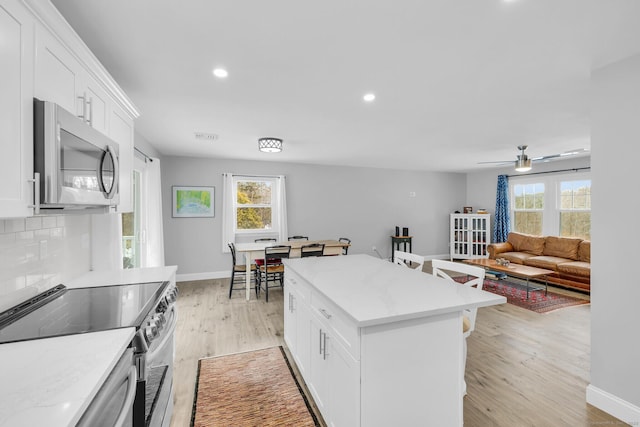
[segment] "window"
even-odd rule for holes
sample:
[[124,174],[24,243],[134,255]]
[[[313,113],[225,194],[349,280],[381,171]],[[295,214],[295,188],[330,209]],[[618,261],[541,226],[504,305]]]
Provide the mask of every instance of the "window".
[[279,241],[287,239],[287,216],[286,203],[285,176],[261,176],[235,175],[231,173],[223,173],[222,242],[222,252],[229,252],[228,242],[241,243],[249,243],[258,238],[271,237]]
[[552,175],[529,177],[514,177],[510,178],[511,222],[513,231],[536,235],[552,235],[590,239],[591,213],[591,182],[589,174]]
[[247,180],[245,179],[234,180],[236,197],[235,216],[235,232],[248,231],[252,231],[271,230],[274,222],[273,215],[274,193],[272,180],[260,179]]
[[513,217],[514,231],[529,234],[538,235],[542,235],[543,225],[543,220],[545,188],[544,183],[532,183],[528,184],[517,184],[513,186]]
[[591,180],[575,180],[573,181],[561,181],[560,186],[560,236],[568,236],[579,237],[590,240],[591,212]]

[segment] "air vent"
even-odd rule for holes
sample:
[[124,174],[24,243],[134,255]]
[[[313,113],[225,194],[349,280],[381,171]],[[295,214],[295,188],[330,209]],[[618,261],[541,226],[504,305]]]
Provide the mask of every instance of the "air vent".
[[213,141],[217,140],[218,139],[218,135],[209,133],[199,132],[195,132],[194,134],[196,139],[200,140]]

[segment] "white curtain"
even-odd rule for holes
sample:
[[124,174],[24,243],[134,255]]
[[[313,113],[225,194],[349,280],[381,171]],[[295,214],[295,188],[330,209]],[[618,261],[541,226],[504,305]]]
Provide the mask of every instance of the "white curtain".
[[142,192],[146,196],[146,203],[141,204],[145,206],[143,214],[146,216],[146,226],[143,226],[142,234],[143,233],[141,245],[145,248],[142,249],[141,266],[146,267],[165,266],[164,251],[163,226],[162,206],[161,183],[161,173],[160,160],[154,157],[152,161],[147,163],[143,173],[143,181],[145,188]]
[[234,222],[234,204],[233,200],[234,194],[234,189],[233,174],[229,173],[223,173],[223,183],[222,224],[222,249],[223,253],[229,253],[230,251],[228,244],[230,242],[235,242],[234,227],[233,220]]
[[[234,175],[230,173],[223,173],[223,197],[222,220],[222,251],[225,253],[231,252],[228,247],[228,242],[236,242],[234,231],[234,221],[235,217],[234,206],[235,187],[234,182]],[[285,176],[281,175],[274,177],[263,177],[275,181],[275,205],[278,215],[278,227],[277,229],[279,241],[285,241],[288,235],[287,218],[287,210]],[[242,177],[242,175],[236,175],[236,177]]]
[[278,176],[277,185],[278,190],[277,193],[277,202],[278,210],[280,215],[279,222],[279,241],[286,241],[288,236],[287,215],[286,190],[286,180],[284,175]]

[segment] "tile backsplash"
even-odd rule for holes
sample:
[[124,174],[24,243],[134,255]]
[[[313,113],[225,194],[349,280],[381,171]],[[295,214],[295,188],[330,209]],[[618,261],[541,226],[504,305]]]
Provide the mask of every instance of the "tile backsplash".
[[89,271],[91,266],[91,215],[66,215],[64,216],[43,216],[15,219],[0,219],[0,311],[7,309],[49,288]]

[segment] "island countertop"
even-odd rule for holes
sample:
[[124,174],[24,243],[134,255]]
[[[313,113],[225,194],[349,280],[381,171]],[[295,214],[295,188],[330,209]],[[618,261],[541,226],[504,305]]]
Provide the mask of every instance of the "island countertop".
[[291,269],[303,278],[315,289],[333,302],[356,322],[359,327],[364,327],[459,311],[468,308],[481,307],[506,303],[505,297],[457,284],[435,276],[391,263],[387,261],[367,255],[346,255],[348,256],[316,257],[283,260],[287,269]]

